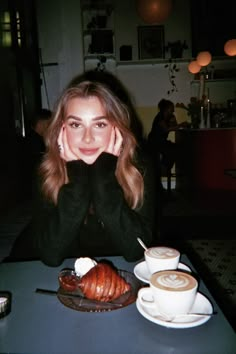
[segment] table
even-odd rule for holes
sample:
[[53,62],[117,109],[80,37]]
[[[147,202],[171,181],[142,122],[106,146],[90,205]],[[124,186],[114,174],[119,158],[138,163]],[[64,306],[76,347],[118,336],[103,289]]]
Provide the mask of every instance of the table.
[[[56,297],[36,294],[34,289],[38,288],[57,289],[57,277],[59,270],[65,267],[73,267],[75,259],[67,259],[61,266],[56,268],[48,267],[38,261],[11,263],[0,263],[0,290],[7,290],[12,292],[12,310],[8,316],[0,320],[0,352],[15,353],[59,353],[104,354],[108,353],[131,354],[159,353],[198,354],[231,354],[236,353],[236,334],[226,319],[202,281],[200,281],[200,291],[208,296],[218,314],[202,325],[194,328],[180,329],[166,328],[153,323],[144,318],[138,311],[135,303],[121,309],[109,312],[97,313],[90,313],[75,311],[62,305]],[[132,271],[136,263],[128,263],[121,257],[107,257],[117,268]],[[180,261],[192,266],[188,259],[183,255]]]

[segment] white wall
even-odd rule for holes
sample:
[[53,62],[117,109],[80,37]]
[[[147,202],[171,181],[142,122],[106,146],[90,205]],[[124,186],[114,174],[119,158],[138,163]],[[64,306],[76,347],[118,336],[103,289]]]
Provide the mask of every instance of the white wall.
[[[124,1],[114,0],[115,4],[115,42],[117,61],[109,60],[107,64],[107,69],[115,73],[127,87],[137,107],[145,107],[156,106],[159,100],[164,97],[171,99],[174,103],[181,102],[187,104],[191,96],[197,94],[198,87],[190,84],[194,76],[188,72],[188,63],[191,59],[191,32],[189,0],[173,0],[174,7],[170,17],[164,24],[166,43],[185,39],[189,47],[183,54],[185,59],[177,63],[180,70],[176,75],[176,83],[178,91],[168,96],[167,92],[171,87],[168,77],[168,71],[165,67],[166,61],[152,64],[128,63],[119,62],[119,49],[121,45],[132,45],[133,51],[133,60],[138,60],[138,54],[137,25],[145,25],[138,16],[135,7],[135,0]],[[80,4],[80,0],[37,0],[39,39],[40,46],[44,63],[58,63],[58,65],[44,67],[47,88],[51,109],[63,89],[73,76],[83,72],[84,68]],[[212,90],[211,95],[212,99],[223,100],[227,97],[236,98],[235,85],[221,87],[217,90],[217,86]],[[224,69],[228,66],[236,68],[236,61],[234,57],[227,60],[214,62],[216,68],[223,65]],[[42,89],[43,106],[47,106],[46,88],[43,84]],[[92,68],[97,61],[92,60],[86,68]],[[171,53],[167,52],[167,59]],[[223,88],[224,94],[220,94]]]
[[[136,0],[123,1],[115,0],[115,32],[116,54],[119,61],[119,49],[121,45],[132,45],[133,60],[138,60],[138,42],[137,38],[138,34],[137,27],[147,25],[139,17],[136,8]],[[191,53],[191,34],[190,13],[189,0],[175,0],[173,3],[173,8],[169,17],[164,23],[160,23],[160,25],[164,25],[164,31],[165,43],[172,42],[179,40],[186,40],[189,46],[184,52],[185,57],[190,57]],[[169,51],[164,54],[166,58],[170,58],[170,53]]]
[[83,72],[83,53],[81,35],[81,25],[80,0],[70,0],[66,1],[62,0],[37,0],[37,9],[39,42],[39,46],[41,49],[43,63],[47,64],[54,63],[58,64],[54,66],[43,66],[46,82],[46,88],[44,83],[42,86],[42,99],[44,108],[48,106],[46,90],[48,92],[50,109],[52,109],[56,101],[64,88],[73,77],[79,73]]

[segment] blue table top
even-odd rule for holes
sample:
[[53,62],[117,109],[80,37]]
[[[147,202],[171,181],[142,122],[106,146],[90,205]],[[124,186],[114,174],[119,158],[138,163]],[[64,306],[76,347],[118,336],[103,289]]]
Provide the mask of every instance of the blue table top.
[[[0,290],[9,290],[12,294],[12,306],[11,313],[0,320],[0,352],[15,353],[84,353],[94,354],[119,353],[127,354],[138,353],[143,354],[147,353],[212,354],[231,354],[236,353],[236,336],[233,330],[202,281],[200,281],[200,291],[209,298],[218,314],[202,325],[193,328],[177,329],[163,327],[148,320],[139,313],[135,303],[112,312],[92,313],[76,311],[65,306],[54,296],[35,294],[35,288],[42,288],[56,290],[58,286],[58,271],[65,267],[74,267],[74,259],[68,259],[59,267],[54,268],[45,266],[41,261],[9,263],[0,263]],[[138,263],[128,263],[121,257],[106,257],[118,268],[133,272],[134,266]],[[192,267],[188,259],[183,255],[180,260]]]

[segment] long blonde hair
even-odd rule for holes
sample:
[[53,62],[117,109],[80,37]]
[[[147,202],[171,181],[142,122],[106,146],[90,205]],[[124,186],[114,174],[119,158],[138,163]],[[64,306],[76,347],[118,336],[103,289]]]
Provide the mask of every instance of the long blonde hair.
[[128,108],[107,86],[100,82],[87,81],[83,81],[72,87],[68,87],[62,95],[58,103],[50,125],[47,132],[46,139],[47,152],[40,168],[40,174],[42,178],[42,192],[47,199],[57,205],[58,192],[62,185],[68,183],[68,179],[66,167],[66,161],[61,158],[58,147],[57,139],[65,118],[67,107],[71,99],[76,98],[80,98],[97,97],[103,106],[108,120],[121,131],[123,139],[123,148],[122,153],[118,156],[115,174],[118,182],[123,190],[125,198],[129,206],[134,209],[142,205],[144,192],[144,185],[142,173],[138,169],[136,163],[136,154],[137,142],[134,134],[131,130],[131,116]]

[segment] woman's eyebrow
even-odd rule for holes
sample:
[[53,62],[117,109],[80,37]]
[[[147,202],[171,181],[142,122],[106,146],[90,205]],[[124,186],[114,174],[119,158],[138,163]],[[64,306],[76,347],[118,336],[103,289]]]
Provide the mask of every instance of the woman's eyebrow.
[[[82,122],[80,121],[83,121],[83,119],[77,116],[71,115],[70,114],[67,118],[67,120],[72,119]],[[104,119],[106,120],[107,119],[106,116],[98,116],[91,119],[94,121],[98,121]]]

